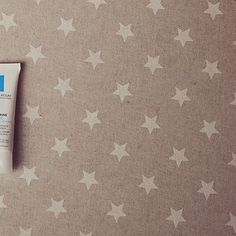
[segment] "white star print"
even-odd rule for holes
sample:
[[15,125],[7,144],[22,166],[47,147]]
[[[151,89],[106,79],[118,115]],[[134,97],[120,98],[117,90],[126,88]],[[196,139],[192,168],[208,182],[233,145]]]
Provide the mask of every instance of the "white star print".
[[181,89],[175,88],[176,90],[176,95],[172,97],[172,99],[178,101],[179,104],[181,108],[183,104],[185,101],[190,101],[189,97],[187,95],[187,89],[179,90]]
[[216,61],[212,63],[207,60],[206,61],[206,67],[201,71],[207,73],[208,73],[210,77],[211,80],[214,76],[214,75],[218,73],[219,74],[221,73],[217,67],[218,63],[218,61]]
[[103,0],[87,0],[88,2],[94,4],[96,11],[98,9],[100,5],[106,4],[107,3]]
[[101,124],[101,122],[98,118],[97,115],[98,117],[98,111],[92,112],[91,112],[87,110],[86,111],[86,118],[85,118],[82,120],[83,122],[88,124],[91,130],[92,130],[95,124]]
[[203,193],[206,199],[207,200],[211,194],[217,194],[217,192],[213,189],[214,181],[212,181],[208,183],[204,182],[206,181],[201,181],[202,186],[203,187],[198,190],[199,193]]
[[228,164],[228,165],[232,165],[232,166],[236,167],[236,154],[232,152],[232,159]]
[[89,52],[89,57],[84,61],[90,63],[91,63],[94,70],[95,70],[97,65],[99,64],[103,64],[105,62],[101,59],[100,55],[101,57],[101,51],[94,52],[90,50],[88,50]]
[[36,167],[30,168],[28,168],[24,166],[23,169],[24,169],[23,171],[24,173],[18,177],[21,178],[25,179],[28,186],[30,185],[32,180],[38,180],[39,178],[35,175],[35,171]]
[[236,105],[236,91],[234,94],[234,100],[229,104],[233,105]]
[[151,134],[153,130],[158,128],[159,130],[160,126],[156,123],[157,117],[158,116],[155,116],[151,118],[145,115],[145,121],[142,125],[141,127],[147,128],[150,134]]
[[184,222],[186,221],[183,217],[182,215],[183,211],[183,209],[177,210],[175,210],[171,208],[171,214],[167,219],[167,220],[172,221],[173,221],[175,228],[177,227],[180,222]]
[[31,119],[30,120],[31,125],[33,124],[36,119],[40,119],[42,118],[39,114],[39,106],[31,107],[28,105],[26,105],[27,111],[23,116],[23,117]]
[[41,49],[42,51],[42,46],[36,47],[36,48],[31,45],[30,46],[30,52],[25,56],[31,58],[32,58],[32,59],[35,65],[39,59],[43,59],[46,57],[42,54]]
[[55,138],[55,144],[51,149],[57,152],[60,158],[64,152],[69,151],[71,150],[67,147],[67,140],[66,138],[62,140],[60,140],[57,138]]
[[20,232],[19,236],[31,236],[32,228],[30,228],[26,230],[21,227],[20,228]]
[[126,96],[131,96],[133,95],[129,92],[128,87],[129,89],[129,83],[128,83],[124,85],[122,85],[118,83],[116,83],[117,85],[117,90],[113,92],[115,93],[112,94],[117,95],[120,97],[121,102],[123,102]]
[[4,197],[4,195],[1,195],[0,198],[0,208],[7,208],[7,207],[4,203],[3,201]]
[[188,159],[185,155],[185,148],[180,150],[178,150],[174,148],[173,149],[174,154],[168,159],[175,161],[176,161],[177,166],[179,167],[182,162],[188,161]]
[[120,162],[123,157],[128,156],[130,155],[126,152],[126,149],[127,143],[126,143],[122,145],[120,145],[116,143],[114,143],[114,149],[111,153],[111,155],[115,155],[117,158],[119,162]]
[[190,30],[190,29],[183,31],[182,30],[178,28],[178,34],[174,39],[180,42],[183,47],[185,46],[186,42],[191,42],[193,41],[191,37],[189,36]]
[[200,132],[205,133],[206,133],[206,134],[208,138],[209,140],[213,134],[217,134],[219,133],[217,129],[215,128],[216,122],[217,121],[209,122],[208,122],[204,120],[203,123],[204,121],[204,126],[200,131]]
[[65,36],[66,38],[70,32],[76,31],[72,24],[73,24],[73,18],[72,18],[68,20],[67,20],[62,17],[60,18],[61,22],[61,25],[56,29],[58,30],[62,30],[64,32]]
[[92,232],[88,233],[89,234],[85,234],[81,232],[80,231],[80,236],[92,236]]
[[2,21],[1,19],[0,24],[2,27],[3,25],[6,31],[8,31],[11,27],[16,26],[16,24],[14,20],[14,14],[8,15],[7,15],[3,13],[2,14]]
[[128,37],[130,37],[134,36],[133,32],[131,30],[131,24],[126,25],[126,26],[120,23],[119,22],[120,28],[118,32],[116,32],[116,34],[121,36],[122,37],[124,42],[126,41]]
[[36,0],[36,3],[39,5],[41,1],[42,0]]
[[123,204],[117,206],[111,202],[112,210],[107,213],[107,215],[115,217],[114,218],[116,223],[117,223],[120,217],[123,217],[127,215],[123,212]]
[[161,1],[162,0],[150,0],[150,3],[145,7],[152,9],[154,14],[156,15],[158,11],[159,10],[166,9],[162,6]]
[[210,15],[213,21],[215,19],[216,15],[220,15],[223,14],[221,10],[220,12],[219,5],[220,7],[220,3],[212,4],[212,3],[208,1],[208,9],[203,12],[209,14],[210,14]]
[[147,58],[148,56],[148,61],[144,66],[144,67],[149,68],[153,76],[153,73],[154,75],[156,69],[160,69],[163,68],[159,63],[159,58],[160,58],[159,56],[153,57],[152,57],[148,55]]
[[236,233],[236,216],[234,215],[230,212],[229,214],[230,218],[230,219],[226,224],[227,226],[231,226],[233,229],[234,233]]
[[157,189],[159,188],[155,185],[154,181],[155,177],[154,176],[149,178],[144,176],[142,176],[143,180],[143,182],[139,185],[138,186],[145,189],[145,190],[147,194],[148,195],[152,189]]
[[70,86],[70,79],[66,79],[64,80],[60,78],[58,78],[58,83],[54,88],[55,90],[59,90],[61,93],[62,97],[64,97],[64,96],[67,91],[71,91],[73,90]]
[[88,191],[93,184],[98,184],[98,183],[95,178],[95,172],[89,173],[83,170],[83,176],[84,174],[83,178],[78,182],[81,183],[82,183],[86,185],[87,189]]
[[64,200],[58,201],[53,200],[55,199],[51,199],[52,206],[47,209],[47,211],[53,212],[56,218],[58,218],[58,217],[61,213],[65,213],[67,212],[63,206],[64,202]]

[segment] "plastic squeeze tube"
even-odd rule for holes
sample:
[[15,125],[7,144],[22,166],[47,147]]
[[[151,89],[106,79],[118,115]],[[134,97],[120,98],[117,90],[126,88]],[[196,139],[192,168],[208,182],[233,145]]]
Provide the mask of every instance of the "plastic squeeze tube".
[[0,64],[0,173],[10,173],[13,169],[13,152],[14,134],[15,112],[16,101],[17,93],[18,81],[20,73],[21,67],[20,63],[8,63],[10,64],[4,63],[6,64]]

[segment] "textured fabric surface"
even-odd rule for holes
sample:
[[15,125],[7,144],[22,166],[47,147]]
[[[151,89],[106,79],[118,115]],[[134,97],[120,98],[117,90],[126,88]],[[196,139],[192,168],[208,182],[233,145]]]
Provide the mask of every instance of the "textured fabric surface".
[[236,102],[236,1],[229,0],[125,0],[0,0],[0,62],[21,62],[23,67],[19,84],[16,118],[14,157],[14,173],[0,177],[0,236],[125,236],[160,236],[164,235],[189,236],[230,236],[236,234],[236,138],[235,134]]

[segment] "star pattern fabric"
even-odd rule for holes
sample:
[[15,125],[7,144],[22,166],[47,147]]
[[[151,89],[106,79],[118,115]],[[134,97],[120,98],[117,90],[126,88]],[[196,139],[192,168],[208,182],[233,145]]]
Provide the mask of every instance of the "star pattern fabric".
[[118,83],[116,83],[117,85],[117,90],[113,92],[114,95],[118,95],[120,98],[121,102],[123,102],[125,98],[125,97],[129,96],[133,96],[132,95],[128,89],[129,87],[129,83],[128,83],[124,85],[122,85]]
[[159,58],[160,58],[159,56],[153,57],[152,57],[148,55],[147,58],[148,56],[148,60],[147,62],[144,66],[144,67],[149,68],[152,74],[153,75],[156,70],[156,69],[160,69],[163,68],[159,63]]
[[65,36],[66,38],[70,32],[76,31],[72,24],[73,24],[73,19],[69,19],[67,20],[62,17],[60,18],[61,22],[60,26],[58,26],[57,30],[60,30],[64,32]]
[[207,60],[206,61],[206,67],[201,71],[207,73],[208,73],[208,74],[210,78],[210,79],[214,79],[213,78],[215,74],[219,74],[221,73],[217,67],[218,63],[217,61],[213,62],[212,63]]
[[180,224],[178,223],[184,222],[186,221],[182,215],[183,213],[183,209],[177,210],[175,210],[171,208],[171,214],[167,219],[167,220],[172,221],[176,229],[177,227]]
[[60,92],[62,96],[63,97],[64,97],[67,91],[71,91],[73,90],[70,85],[70,79],[66,79],[64,80],[60,78],[58,78],[58,84],[53,88],[56,90],[60,91]]
[[216,126],[216,121],[208,122],[204,120],[203,123],[204,123],[204,127],[200,130],[200,132],[205,133],[207,135],[208,139],[212,139],[211,138],[213,134],[217,134],[220,132],[216,129],[215,124]]
[[158,129],[161,127],[156,123],[157,119],[157,116],[151,117],[149,117],[145,115],[145,122],[143,123],[141,127],[146,128],[147,128],[150,134],[152,134],[152,133],[154,129]]
[[46,57],[42,54],[41,50],[42,52],[42,46],[36,47],[32,47],[34,46],[30,45],[30,52],[25,56],[30,58],[32,59],[34,64],[36,64],[37,63],[39,59],[43,59]]
[[189,34],[190,34],[190,29],[184,30],[182,30],[178,28],[178,34],[174,39],[180,42],[183,47],[184,47],[187,42],[191,42],[193,41]]
[[124,205],[123,204],[119,205],[116,205],[111,202],[111,204],[112,210],[107,213],[108,216],[110,216],[114,217],[115,222],[118,223],[118,221],[121,217],[125,217],[126,215],[123,210]]
[[188,159],[185,155],[185,148],[180,150],[178,150],[175,148],[173,148],[173,150],[174,154],[168,159],[175,161],[176,161],[177,166],[179,167],[182,162],[184,162],[188,161]]
[[91,112],[87,110],[86,111],[86,118],[85,118],[82,120],[83,122],[88,124],[91,130],[93,129],[94,125],[99,124],[101,124],[101,122],[98,118],[98,111],[92,112]]
[[70,151],[70,150],[67,145],[67,138],[63,139],[61,139],[55,138],[55,144],[51,149],[57,152],[60,158],[61,156],[62,158],[63,153],[66,152]]
[[3,13],[2,14],[2,20],[0,20],[0,26],[3,26],[7,32],[11,27],[16,26],[16,24],[14,20],[14,14],[8,15],[7,15]]
[[120,28],[119,31],[116,32],[116,34],[121,36],[122,37],[124,42],[128,39],[128,37],[134,36],[133,32],[131,30],[131,24],[126,25],[126,26],[120,23],[118,24],[120,24]]
[[52,212],[56,218],[58,218],[60,214],[65,213],[67,212],[63,205],[64,205],[64,200],[57,201],[53,199],[51,199],[51,205],[52,203],[51,207],[48,208],[47,211]]
[[201,181],[202,186],[198,191],[199,193],[203,193],[207,201],[209,197],[211,194],[216,194],[217,192],[213,189],[214,181],[209,182],[209,183],[204,182],[206,181]]
[[155,185],[154,180],[155,177],[154,176],[149,178],[144,176],[143,177],[143,181],[139,186],[139,187],[144,188],[147,194],[148,195],[152,189],[157,189],[159,188]]
[[98,184],[98,183],[95,178],[95,172],[89,173],[85,171],[83,171],[83,176],[84,174],[83,178],[78,182],[85,184],[88,191],[90,189],[93,184]]
[[208,7],[204,12],[204,13],[209,14],[213,21],[217,15],[221,15],[223,14],[221,10],[219,9],[220,5],[220,3],[219,2],[214,4],[215,3],[212,3],[208,1]]
[[39,106],[29,107],[31,106],[27,105],[26,104],[27,112],[22,116],[29,119],[30,120],[30,124],[33,125],[34,121],[38,119],[41,119],[42,118],[39,113]]
[[28,168],[24,166],[23,169],[24,167],[23,174],[20,176],[18,177],[21,178],[25,179],[28,186],[31,184],[32,180],[36,180],[40,179],[36,176],[35,171],[36,167],[30,168]]

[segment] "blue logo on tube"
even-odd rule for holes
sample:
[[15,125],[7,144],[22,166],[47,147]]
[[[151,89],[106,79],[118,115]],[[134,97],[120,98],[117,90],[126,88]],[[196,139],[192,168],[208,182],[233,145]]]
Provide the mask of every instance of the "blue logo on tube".
[[4,75],[0,75],[0,92],[4,92]]

